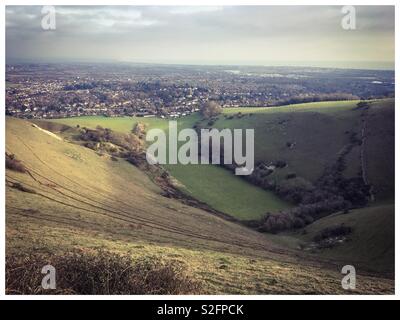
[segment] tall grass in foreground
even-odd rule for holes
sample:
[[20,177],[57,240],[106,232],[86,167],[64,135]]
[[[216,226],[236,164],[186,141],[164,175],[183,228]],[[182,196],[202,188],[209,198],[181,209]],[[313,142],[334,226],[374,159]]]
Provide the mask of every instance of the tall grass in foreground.
[[[68,254],[52,256],[40,254],[31,254],[27,256],[6,256],[6,294],[91,294],[95,295],[110,294],[195,294],[200,292],[200,284],[196,281],[192,280],[185,265],[181,262],[174,260],[164,261],[157,258],[145,258],[133,261],[130,256],[124,256],[104,251],[93,253],[82,252],[77,251]],[[56,268],[56,290],[46,290],[42,288],[41,283],[45,275],[41,273],[42,267],[49,264]]]

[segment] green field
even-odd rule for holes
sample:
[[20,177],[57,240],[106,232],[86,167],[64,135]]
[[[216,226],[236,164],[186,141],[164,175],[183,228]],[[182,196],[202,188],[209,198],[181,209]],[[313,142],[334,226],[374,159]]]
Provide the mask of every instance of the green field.
[[[288,173],[293,173],[312,182],[316,181],[327,167],[335,163],[339,153],[349,140],[349,131],[359,134],[362,125],[361,110],[355,110],[358,101],[331,101],[325,102],[309,103],[267,108],[226,108],[212,127],[221,129],[226,128],[253,128],[255,132],[255,160],[269,163],[280,160],[286,161],[288,166],[273,173],[269,179],[279,182],[284,179]],[[253,219],[258,218],[268,211],[275,212],[290,206],[269,192],[255,188],[246,182],[218,167],[206,165],[178,165],[165,166],[179,182],[183,191],[221,211],[241,219]],[[378,200],[383,201],[393,199],[394,178],[394,156],[393,127],[394,100],[388,99],[372,102],[370,113],[368,130],[370,130],[366,145],[368,174]],[[146,124],[147,129],[158,128],[168,131],[168,120],[157,118],[127,117],[115,118],[101,117],[97,116],[50,120],[69,125],[94,128],[98,125],[122,132],[129,132],[137,121]],[[349,178],[356,176],[360,170],[360,148],[356,147],[347,155],[345,175]],[[206,126],[207,120],[203,120],[198,113],[178,119],[178,128],[191,128],[197,121]],[[287,148],[287,142],[295,143],[294,148]],[[243,115],[240,118],[236,116],[239,112]]]
[[[174,165],[166,165],[167,170],[177,179],[182,190],[197,199],[224,213],[231,215],[241,220],[256,219],[261,217],[267,212],[275,212],[290,207],[289,204],[281,200],[271,192],[263,190],[252,185],[241,178],[234,175],[223,168],[213,165],[185,165],[178,164]],[[137,122],[146,124],[147,129],[157,128],[168,131],[168,120],[157,118],[129,117],[116,118],[98,117],[81,117],[74,118],[51,120],[54,122],[75,126],[79,124],[82,127],[95,128],[97,125],[117,131],[124,132],[129,132]],[[178,119],[178,128],[192,128],[195,122],[201,120],[200,114],[194,114],[192,115]]]
[[144,123],[150,128],[159,128],[164,130],[168,128],[168,122],[163,119],[159,118],[151,117],[147,118],[141,117],[116,117],[94,116],[84,116],[80,117],[67,118],[50,120],[49,121],[66,124],[66,125],[73,126],[80,125],[81,127],[94,128],[99,125],[106,128],[121,132],[130,132],[132,129],[135,123],[139,122]]
[[179,181],[184,183],[182,189],[190,195],[225,213],[232,215],[237,218],[243,220],[260,218],[268,211],[276,212],[289,206],[286,202],[282,201],[272,193],[263,190],[235,176],[229,171],[214,165],[181,165],[167,165],[166,167],[171,174]]

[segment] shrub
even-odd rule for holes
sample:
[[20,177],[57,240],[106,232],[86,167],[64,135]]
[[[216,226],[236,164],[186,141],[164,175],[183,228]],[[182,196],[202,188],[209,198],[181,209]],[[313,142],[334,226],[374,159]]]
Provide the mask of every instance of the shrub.
[[18,190],[24,192],[36,194],[36,191],[30,188],[26,187],[20,183],[16,182],[9,182],[8,184],[10,187]]
[[126,134],[122,133],[118,133],[111,130],[107,128],[105,129],[98,125],[95,130],[88,129],[84,129],[81,133],[79,137],[81,140],[86,141],[85,146],[89,148],[94,149],[98,147],[97,143],[110,143],[114,145],[113,149],[107,150],[105,151],[109,152],[114,153],[118,151],[115,147],[116,146],[120,147],[129,151],[133,151],[138,152],[142,149],[143,141],[141,141],[139,136],[131,133]]
[[[191,279],[187,272],[185,265],[181,262],[175,261],[166,261],[155,258],[146,258],[135,261],[130,257],[103,251],[95,253],[76,252],[65,254],[66,255],[46,256],[35,253],[25,257],[11,256],[6,256],[6,293],[11,294],[91,294],[97,295],[102,294],[190,294],[198,293],[200,289],[199,283]],[[51,291],[42,289],[41,282],[44,275],[41,272],[42,267],[48,264],[54,266],[56,270],[56,289]]]
[[207,101],[201,108],[201,114],[206,118],[211,118],[218,115],[222,112],[222,108],[219,104],[214,101]]
[[344,236],[349,234],[352,232],[352,228],[348,227],[343,224],[342,224],[338,226],[336,226],[328,227],[322,230],[315,236],[313,240],[316,242],[319,242],[329,238]]
[[278,161],[275,161],[274,165],[278,168],[282,168],[286,167],[287,163],[286,162],[281,160],[276,160]]
[[135,124],[131,132],[133,134],[142,139],[145,137],[146,133],[146,125],[138,122],[138,123]]
[[26,173],[27,171],[26,167],[22,164],[20,160],[16,159],[15,155],[6,153],[6,168],[12,170],[19,172]]
[[147,163],[145,156],[146,155],[141,154],[137,154],[133,152],[129,152],[131,153],[128,153],[126,160],[130,163],[138,167],[139,167],[142,165]]
[[300,177],[292,177],[285,180],[280,181],[276,187],[276,191],[278,195],[289,201],[297,204],[301,203],[306,196],[313,191],[314,187],[313,187],[312,183]]

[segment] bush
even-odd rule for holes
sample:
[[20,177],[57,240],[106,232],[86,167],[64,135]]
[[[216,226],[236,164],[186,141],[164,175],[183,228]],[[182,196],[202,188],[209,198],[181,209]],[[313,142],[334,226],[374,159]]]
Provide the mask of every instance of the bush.
[[[74,252],[63,255],[47,256],[35,253],[24,257],[6,256],[6,294],[91,294],[95,295],[104,294],[194,294],[199,292],[200,288],[199,283],[191,279],[187,274],[185,265],[178,261],[166,261],[155,258],[147,258],[133,262],[131,257],[103,251],[95,253]],[[49,264],[56,268],[56,290],[44,290],[41,286],[41,281],[44,276],[41,272],[42,267]]]
[[10,187],[18,190],[24,192],[36,194],[37,192],[34,190],[30,188],[26,187],[20,183],[16,182],[7,182]]
[[276,193],[288,201],[293,203],[300,204],[303,200],[310,193],[315,190],[312,183],[300,177],[290,177],[287,179],[279,182],[276,187]]
[[16,159],[15,155],[6,153],[6,168],[12,170],[19,172],[26,173],[27,171],[26,167],[22,164],[20,160]]
[[219,104],[214,101],[207,101],[201,108],[201,114],[206,118],[210,118],[214,117],[218,115],[222,112],[222,108]]
[[[86,141],[85,146],[89,148],[94,149],[97,143],[103,143],[107,142],[127,150],[128,151],[133,151],[138,152],[142,149],[143,145],[143,141],[140,140],[140,137],[134,134],[130,133],[127,134],[115,132],[107,128],[105,129],[98,125],[95,130],[88,129],[84,129],[81,133],[79,137],[81,140]],[[105,150],[112,153],[117,151],[114,146],[114,150]]]
[[278,160],[274,162],[274,165],[278,168],[283,168],[287,166],[287,163],[286,162],[281,160]]
[[131,133],[135,135],[141,139],[145,138],[146,132],[146,125],[138,122],[138,123],[135,124],[131,132]]
[[348,227],[343,224],[336,226],[328,227],[322,230],[315,236],[313,240],[316,242],[319,242],[329,238],[331,238],[343,236],[350,234],[352,232],[352,228]]
[[332,197],[324,199],[325,200],[308,204],[300,204],[299,206],[274,214],[266,213],[265,216],[261,219],[260,224],[257,229],[262,232],[268,232],[275,233],[286,230],[302,228],[307,225],[310,224],[316,220],[347,207],[348,203],[340,197]]

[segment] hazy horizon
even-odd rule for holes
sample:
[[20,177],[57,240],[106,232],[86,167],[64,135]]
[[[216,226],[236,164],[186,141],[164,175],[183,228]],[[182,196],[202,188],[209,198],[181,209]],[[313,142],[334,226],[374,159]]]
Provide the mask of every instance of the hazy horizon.
[[276,61],[272,63],[262,62],[236,63],[232,62],[232,63],[227,62],[223,63],[215,62],[205,63],[193,61],[188,62],[184,61],[175,62],[173,61],[128,61],[106,60],[89,60],[71,59],[67,60],[63,59],[54,59],[50,60],[36,59],[32,60],[26,59],[11,59],[6,61],[6,65],[21,64],[28,64],[32,63],[43,64],[120,64],[145,65],[178,66],[222,67],[272,67],[303,68],[340,69],[371,70],[394,71],[394,63],[390,62],[371,61],[361,62],[348,61],[337,62],[333,61],[329,62],[292,62],[282,62]]
[[6,63],[37,62],[49,63],[56,62],[93,62],[198,65],[281,66],[394,70],[394,6],[356,6],[356,30],[344,30],[341,26],[342,17],[341,6],[258,6],[208,7],[200,6],[182,7],[164,6],[158,7],[136,6],[56,6],[56,30],[49,31],[41,29],[41,6],[6,6]]

